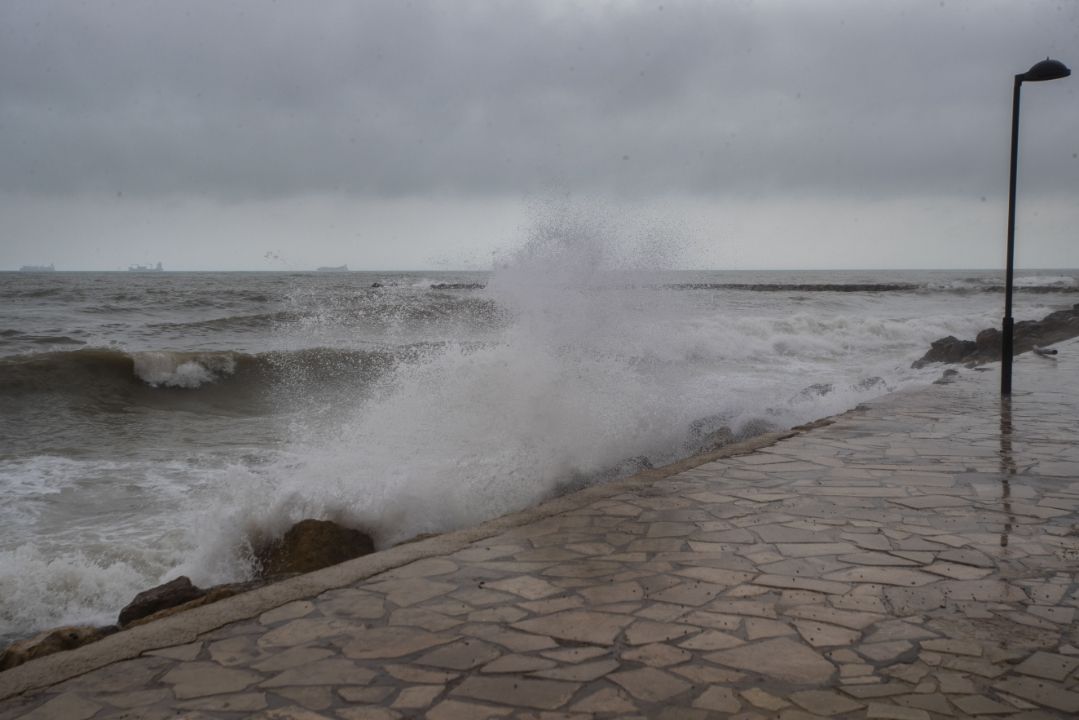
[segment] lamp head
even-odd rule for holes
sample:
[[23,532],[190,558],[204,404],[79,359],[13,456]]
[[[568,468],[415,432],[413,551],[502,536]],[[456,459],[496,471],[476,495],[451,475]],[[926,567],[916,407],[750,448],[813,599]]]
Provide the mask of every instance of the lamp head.
[[1066,77],[1071,74],[1070,69],[1060,62],[1052,59],[1046,58],[1046,60],[1038,62],[1027,71],[1019,76],[1022,81],[1031,82],[1052,80]]

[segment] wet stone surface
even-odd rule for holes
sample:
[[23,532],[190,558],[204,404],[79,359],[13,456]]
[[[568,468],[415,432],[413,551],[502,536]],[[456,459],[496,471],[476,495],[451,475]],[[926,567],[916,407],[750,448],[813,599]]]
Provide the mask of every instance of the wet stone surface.
[[1079,342],[1063,345],[1058,360],[1022,356],[1016,363],[1015,396],[1003,405],[996,394],[996,373],[968,373],[958,383],[892,396],[754,453],[724,459],[521,526],[440,557],[430,558],[234,623],[181,646],[163,648],[0,704],[0,718],[289,718],[392,719],[649,717],[694,718],[1066,718],[1079,716],[1079,517]]

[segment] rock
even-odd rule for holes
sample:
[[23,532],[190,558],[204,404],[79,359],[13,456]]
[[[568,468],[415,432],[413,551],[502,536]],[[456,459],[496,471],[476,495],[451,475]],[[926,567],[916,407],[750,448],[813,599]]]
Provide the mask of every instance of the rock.
[[[123,629],[140,625],[221,600],[234,595],[261,587],[269,583],[265,578],[251,581],[218,585],[205,590],[203,594],[183,604],[165,608],[146,616],[130,621]],[[284,579],[288,575],[281,575],[274,578],[276,580]]]
[[166,609],[187,603],[204,595],[206,591],[194,586],[186,576],[181,576],[169,582],[139,593],[128,605],[121,610],[118,620],[121,627],[139,619]]
[[911,364],[913,368],[918,369],[930,363],[937,362],[957,363],[962,362],[978,348],[975,342],[960,340],[953,336],[948,336],[932,342],[930,350],[920,359]]
[[[987,328],[978,333],[975,341],[959,340],[951,336],[934,341],[926,354],[911,365],[915,368],[921,368],[933,362],[962,363],[972,366],[1001,359],[1002,333],[998,328]],[[1079,336],[1079,303],[1070,309],[1053,312],[1041,320],[1028,320],[1014,323],[1013,353],[1017,355],[1034,349]]]
[[92,626],[67,626],[49,630],[29,639],[12,643],[0,656],[0,670],[6,670],[31,660],[65,650],[73,649],[98,640],[117,631],[117,626],[96,627]]
[[301,573],[310,572],[374,552],[374,543],[370,536],[358,530],[344,527],[331,521],[310,519],[305,519],[292,526],[282,538],[271,542],[256,552],[260,575],[265,578],[287,573]]
[[934,381],[934,384],[949,384],[955,381],[959,377],[959,372],[954,369],[946,369],[938,380]]

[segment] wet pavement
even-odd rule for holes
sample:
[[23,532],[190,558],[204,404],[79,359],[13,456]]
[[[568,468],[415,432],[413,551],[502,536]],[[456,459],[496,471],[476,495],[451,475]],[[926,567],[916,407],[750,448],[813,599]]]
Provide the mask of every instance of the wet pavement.
[[1067,718],[1079,716],[1079,444],[1079,342],[1071,341],[1054,358],[1018,357],[1012,401],[1000,401],[998,365],[983,373],[965,370],[956,382],[888,397],[750,453],[717,459],[665,478],[636,478],[583,492],[502,522],[338,565],[359,578],[339,583],[323,570],[324,585],[292,584],[291,595],[262,594],[222,601],[219,617],[204,608],[142,628],[138,646],[118,635],[68,654],[71,659],[35,661],[0,675],[0,718],[275,718],[355,720],[517,718],[866,718],[926,720],[933,718]]

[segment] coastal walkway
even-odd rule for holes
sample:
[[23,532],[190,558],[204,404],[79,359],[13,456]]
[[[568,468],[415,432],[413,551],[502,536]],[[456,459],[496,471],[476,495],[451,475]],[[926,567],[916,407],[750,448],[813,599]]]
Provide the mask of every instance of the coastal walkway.
[[925,720],[932,718],[1079,718],[1079,391],[1079,341],[1061,344],[1058,360],[1025,355],[1017,359],[1014,397],[1001,403],[998,372],[963,371],[955,382],[891,395],[811,428],[767,438],[690,463],[590,489],[478,527],[398,547],[118,633],[97,643],[0,672],[0,719],[209,718],[392,720],[635,718],[865,718]]

